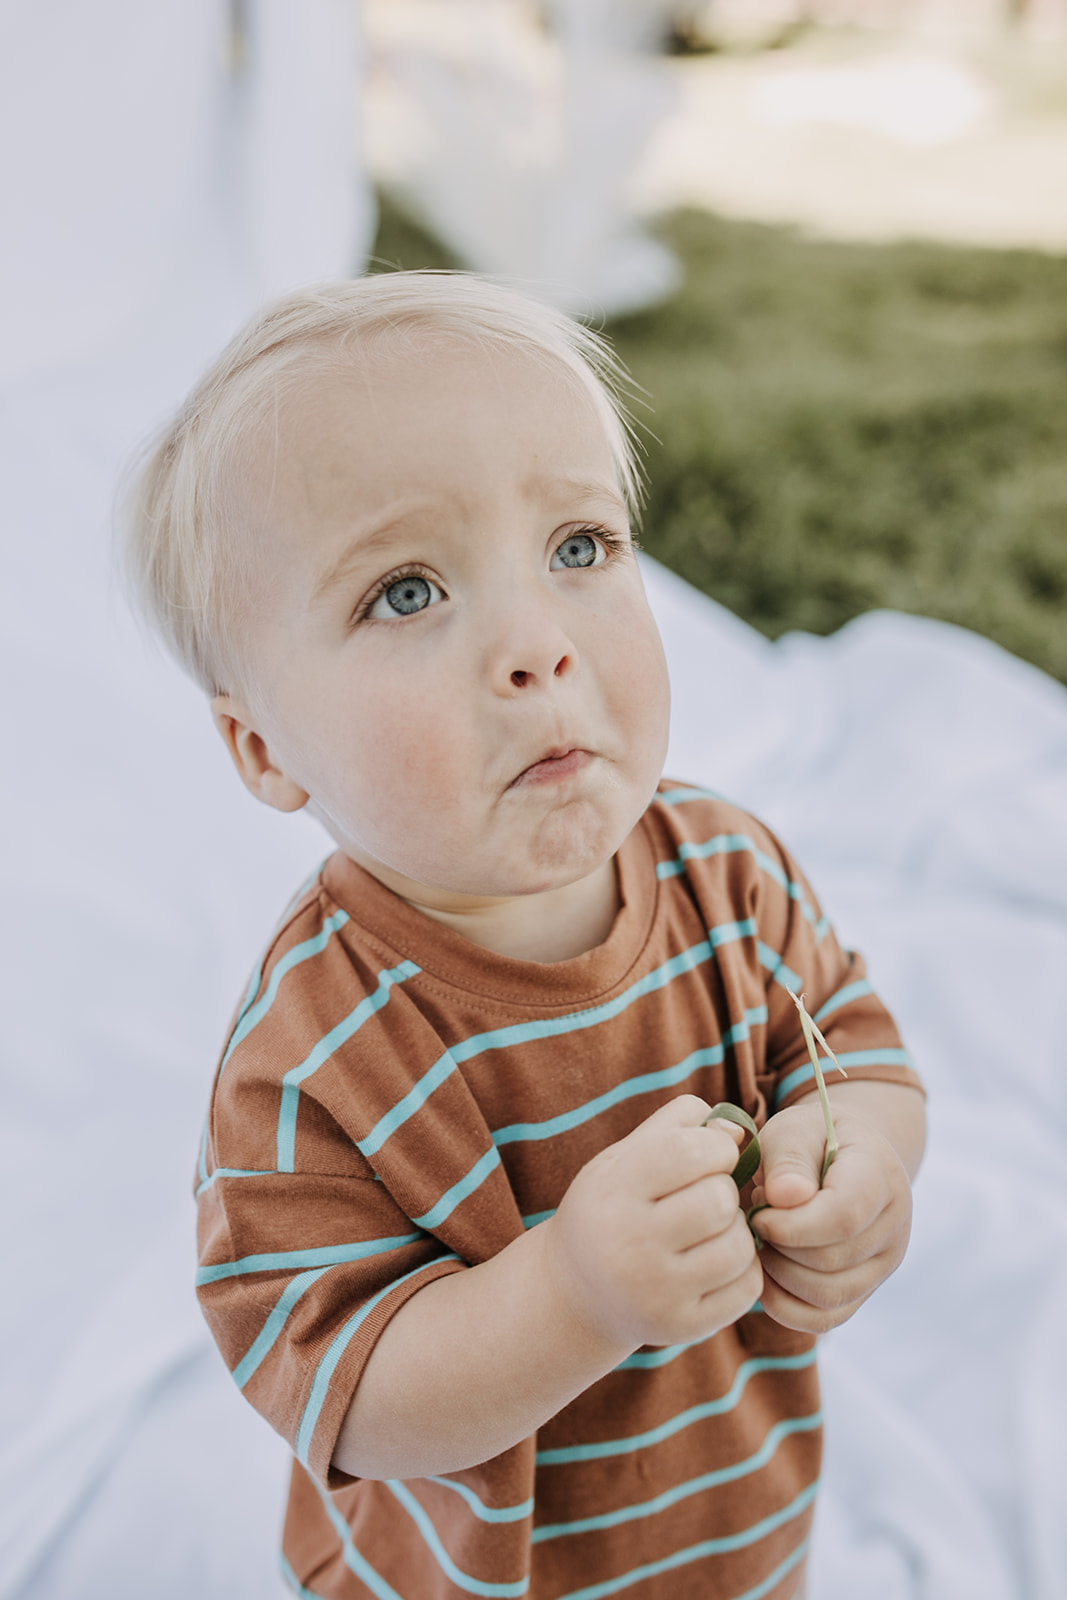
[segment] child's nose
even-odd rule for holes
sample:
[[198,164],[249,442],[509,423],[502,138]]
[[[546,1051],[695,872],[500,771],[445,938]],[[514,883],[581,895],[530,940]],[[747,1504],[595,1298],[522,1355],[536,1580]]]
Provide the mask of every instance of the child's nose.
[[[537,674],[527,669],[519,668],[512,670],[510,676],[511,683],[517,688],[522,689],[537,678]],[[570,669],[572,664],[570,656],[565,653],[559,659],[552,670],[551,676],[557,678],[563,677]]]
[[488,646],[488,667],[494,691],[506,697],[546,687],[569,676],[578,664],[575,642],[559,617],[547,605],[526,603],[513,605],[498,612]]

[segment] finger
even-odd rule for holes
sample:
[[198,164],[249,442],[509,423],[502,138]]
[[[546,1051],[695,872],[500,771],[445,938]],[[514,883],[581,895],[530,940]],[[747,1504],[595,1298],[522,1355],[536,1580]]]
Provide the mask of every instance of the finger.
[[633,1180],[648,1198],[658,1200],[711,1174],[732,1171],[736,1164],[738,1146],[734,1136],[733,1125],[718,1121],[705,1127],[703,1123],[710,1108],[696,1096],[685,1095],[670,1101],[604,1154],[629,1163]]
[[739,1214],[736,1223],[714,1238],[705,1240],[679,1256],[678,1268],[688,1282],[699,1285],[704,1293],[711,1294],[736,1282],[755,1268],[758,1274],[752,1300],[757,1299],[763,1272],[759,1268],[753,1237]]
[[[890,1248],[893,1241],[901,1231],[907,1232],[908,1218],[892,1207],[883,1211],[869,1227],[852,1236],[848,1236],[836,1241],[814,1245],[794,1245],[765,1239],[766,1248],[775,1250],[777,1254],[800,1265],[824,1272],[844,1271]],[[757,1219],[753,1217],[753,1227]]]
[[671,1248],[684,1253],[721,1234],[739,1222],[744,1232],[750,1231],[743,1224],[738,1189],[728,1173],[718,1172],[702,1178],[656,1201],[657,1225],[671,1242]]
[[762,1156],[760,1182],[765,1202],[779,1210],[802,1206],[819,1192],[824,1151],[824,1134],[816,1120],[808,1114],[792,1115],[787,1111],[769,1120],[761,1135]]
[[814,1334],[822,1334],[848,1320],[860,1307],[869,1294],[834,1308],[823,1308],[791,1295],[775,1283],[764,1270],[760,1300],[763,1309],[776,1323],[799,1332]]
[[827,1175],[824,1185],[804,1205],[786,1208],[770,1205],[753,1217],[753,1226],[760,1238],[784,1249],[801,1248],[823,1248],[862,1234],[892,1205],[893,1197],[859,1152],[842,1151]]
[[793,1300],[820,1312],[851,1314],[851,1309],[862,1303],[897,1267],[904,1254],[905,1239],[899,1245],[879,1253],[848,1269],[838,1272],[820,1272],[786,1259],[773,1250],[765,1249],[760,1258],[765,1282]]

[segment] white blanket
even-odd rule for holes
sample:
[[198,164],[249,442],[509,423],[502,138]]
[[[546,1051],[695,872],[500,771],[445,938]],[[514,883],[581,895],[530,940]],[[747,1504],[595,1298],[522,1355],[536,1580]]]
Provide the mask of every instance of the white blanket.
[[[115,476],[134,441],[178,400],[196,369],[254,300],[264,273],[240,262],[239,241],[270,241],[269,218],[237,226],[212,154],[225,106],[211,52],[176,59],[172,44],[198,25],[209,44],[226,8],[209,0],[108,1],[84,13],[45,0],[18,25],[67,55],[32,96],[0,96],[5,150],[38,167],[40,212],[95,183],[100,207],[72,205],[67,230],[22,263],[20,337],[6,345],[0,441],[5,536],[0,546],[3,820],[0,838],[5,1293],[0,1302],[0,1600],[263,1600],[282,1591],[274,1560],[287,1471],[286,1450],[237,1396],[193,1301],[192,1170],[214,1058],[231,1007],[279,907],[329,846],[312,822],[259,809],[238,786],[196,691],[138,639],[109,576],[108,527]],[[670,773],[711,784],[762,814],[799,854],[846,938],[864,950],[931,1088],[931,1138],[908,1261],[852,1323],[824,1343],[828,1467],[817,1524],[812,1600],[1063,1600],[1067,1587],[1064,1325],[1067,1321],[1067,692],[992,646],[958,629],[884,613],[862,619],[827,641],[797,635],[772,644],[650,563],[648,585],[665,631],[676,691]],[[131,96],[116,20],[149,27],[152,47],[187,77],[184,97]],[[113,189],[134,180],[148,201],[155,171],[171,184],[164,226],[118,238]],[[62,149],[35,142],[34,125],[78,92],[88,118]],[[338,239],[318,238],[311,275],[340,272]],[[179,108],[193,109],[183,159],[172,145]],[[21,240],[35,215],[29,178],[17,231]],[[29,71],[11,46],[5,77]],[[77,66],[94,58],[92,97]]]

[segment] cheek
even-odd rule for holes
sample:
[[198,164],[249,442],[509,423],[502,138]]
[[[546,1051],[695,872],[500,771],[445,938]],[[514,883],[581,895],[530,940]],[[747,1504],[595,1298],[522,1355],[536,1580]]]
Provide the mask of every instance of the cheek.
[[349,751],[345,765],[365,813],[384,825],[411,809],[425,817],[428,809],[437,813],[447,811],[457,791],[456,773],[463,763],[465,728],[457,713],[454,697],[442,695],[431,681],[414,689],[399,682],[381,686],[349,719],[338,717],[339,736],[334,747],[342,743]]
[[617,632],[608,690],[616,713],[630,734],[647,752],[649,765],[661,764],[665,758],[669,728],[670,692],[666,662],[660,638],[651,615],[643,609],[632,616],[628,625]]

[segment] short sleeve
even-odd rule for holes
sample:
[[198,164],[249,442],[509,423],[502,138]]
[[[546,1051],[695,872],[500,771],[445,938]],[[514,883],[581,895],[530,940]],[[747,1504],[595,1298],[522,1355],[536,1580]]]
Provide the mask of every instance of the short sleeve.
[[[808,880],[792,856],[767,829],[759,828],[754,851],[758,871],[754,891],[758,959],[765,975],[767,1022],[765,1069],[768,1079],[768,1110],[774,1112],[810,1093],[816,1084],[793,995],[801,996],[848,1079],[876,1079],[895,1082],[922,1090],[922,1084],[892,1016],[871,985],[862,955],[842,947]],[[827,1084],[843,1078],[820,1049],[820,1062]]]
[[310,893],[283,925],[253,977],[226,1046],[214,1085],[198,1172],[198,1299],[214,1338],[242,1394],[289,1443],[299,1461],[324,1487],[337,1488],[350,1480],[330,1467],[336,1440],[367,1360],[386,1324],[410,1296],[433,1280],[466,1265],[443,1242],[415,1223],[364,1157],[351,1132],[313,1090],[322,1082],[343,1083],[348,1101],[358,1104],[370,1091],[363,1041],[415,969],[406,963],[383,970],[375,952],[361,953],[345,942],[348,917],[319,890]]
[[376,1178],[320,1173],[229,1173],[218,1167],[198,1193],[200,1262],[196,1286],[203,1313],[234,1379],[247,1399],[289,1443],[297,1458],[323,1485],[334,1490],[350,1480],[330,1466],[339,1431],[369,1355],[388,1321],[411,1295],[442,1274],[460,1269],[462,1263],[431,1236],[414,1226]]

